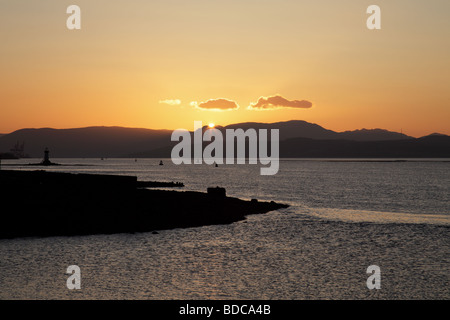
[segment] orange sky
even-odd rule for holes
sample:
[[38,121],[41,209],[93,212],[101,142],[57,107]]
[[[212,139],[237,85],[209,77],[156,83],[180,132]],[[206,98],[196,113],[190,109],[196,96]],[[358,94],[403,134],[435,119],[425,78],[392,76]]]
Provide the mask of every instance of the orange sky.
[[[193,0],[109,1],[0,1],[0,133],[7,133],[25,127],[43,127],[66,128],[99,125],[173,129],[180,128],[193,129],[194,119],[223,125],[247,121],[270,122],[298,119],[316,123],[326,128],[339,131],[367,128],[382,128],[419,137],[436,131],[450,135],[450,18],[450,1],[442,0],[355,1],[233,0],[221,1]],[[295,108],[289,107],[254,110],[246,108],[262,97],[269,97],[279,95],[289,101],[306,100],[313,104],[313,108]],[[366,7],[375,3],[382,8],[382,30],[371,31],[366,28]],[[71,31],[66,28],[66,7],[76,2],[81,7],[82,29]],[[234,102],[239,108],[226,111],[203,110],[197,107],[200,103],[221,98]],[[163,100],[180,100],[179,105],[169,105]]]

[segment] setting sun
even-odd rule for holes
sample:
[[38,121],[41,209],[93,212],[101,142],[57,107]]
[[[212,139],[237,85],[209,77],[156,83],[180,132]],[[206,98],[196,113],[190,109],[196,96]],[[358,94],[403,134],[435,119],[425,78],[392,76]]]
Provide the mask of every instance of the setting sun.
[[214,128],[215,126],[215,124],[213,123],[209,123],[208,127],[209,125],[209,128]]

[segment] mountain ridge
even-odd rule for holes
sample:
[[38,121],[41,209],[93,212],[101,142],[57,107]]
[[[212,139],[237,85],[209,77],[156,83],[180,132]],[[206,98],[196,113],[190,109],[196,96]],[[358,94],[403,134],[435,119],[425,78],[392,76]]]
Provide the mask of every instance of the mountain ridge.
[[[153,153],[155,157],[160,157],[166,154],[176,142],[172,142],[170,138],[173,131],[165,129],[134,128],[115,126],[92,126],[88,127],[60,129],[48,128],[26,128],[17,130],[9,134],[0,135],[0,153],[8,153],[19,142],[25,142],[25,152],[32,157],[41,157],[44,149],[48,147],[51,151],[52,157],[70,158],[123,157],[151,157]],[[281,122],[269,123],[247,122],[216,127],[220,130],[240,128],[246,130],[250,128],[259,129],[280,129],[280,146],[289,144],[291,148],[298,149],[288,140],[301,138],[297,143],[307,141],[302,139],[309,139],[315,141],[316,148],[319,144],[325,149],[319,154],[326,154],[326,149],[342,143],[336,141],[349,141],[365,143],[378,141],[388,145],[390,141],[396,141],[409,140],[413,141],[427,137],[439,137],[450,138],[449,136],[436,133],[420,138],[415,138],[404,134],[383,129],[361,129],[350,131],[338,132],[324,128],[317,124],[299,120],[291,120]],[[328,141],[325,148],[324,143],[318,141]],[[359,144],[351,143],[355,148]]]

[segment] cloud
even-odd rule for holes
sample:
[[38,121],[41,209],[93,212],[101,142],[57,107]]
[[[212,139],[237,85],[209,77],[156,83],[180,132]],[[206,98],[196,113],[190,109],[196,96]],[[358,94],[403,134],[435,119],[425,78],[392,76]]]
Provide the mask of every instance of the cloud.
[[222,111],[231,110],[235,110],[239,108],[239,105],[235,102],[234,101],[222,98],[218,98],[220,99],[212,99],[208,100],[205,102],[201,102],[199,103],[196,101],[191,102],[190,105],[199,109],[205,110]]
[[266,110],[282,108],[312,108],[312,103],[308,101],[304,100],[288,100],[279,95],[274,96],[266,97],[260,97],[256,103],[251,103],[248,107],[248,109],[255,110]]
[[170,99],[166,100],[160,100],[159,103],[164,104],[173,105],[171,106],[180,105],[181,103],[181,101],[177,99],[172,100]]

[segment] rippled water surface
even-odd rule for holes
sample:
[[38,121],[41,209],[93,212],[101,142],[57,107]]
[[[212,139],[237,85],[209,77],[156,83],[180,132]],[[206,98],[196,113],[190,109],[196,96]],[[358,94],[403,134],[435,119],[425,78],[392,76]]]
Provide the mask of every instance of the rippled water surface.
[[[297,160],[280,161],[280,173],[274,176],[259,176],[259,166],[242,165],[213,167],[204,165],[175,166],[167,159],[164,166],[158,166],[159,159],[109,159],[105,160],[53,159],[65,166],[50,168],[56,171],[137,175],[140,180],[183,181],[187,190],[205,191],[208,186],[226,186],[228,195],[247,199],[254,198],[289,203],[292,207],[266,214],[249,216],[247,220],[229,225],[159,231],[158,235],[152,233],[0,240],[0,299],[450,299],[449,259],[450,247],[450,163],[443,161],[376,162]],[[82,290],[66,289],[66,267],[74,264],[81,268]],[[382,269],[381,290],[368,290],[366,285],[368,265],[377,265]],[[3,161],[3,169],[29,170],[24,164],[34,160]]]

